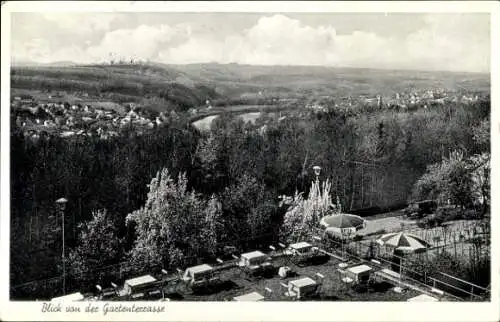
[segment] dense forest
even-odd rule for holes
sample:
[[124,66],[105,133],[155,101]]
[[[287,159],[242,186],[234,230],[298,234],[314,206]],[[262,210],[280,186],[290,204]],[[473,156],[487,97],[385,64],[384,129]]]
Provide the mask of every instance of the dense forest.
[[[66,242],[73,263],[81,263],[71,271],[93,270],[89,255],[81,252],[82,248],[93,248],[88,240],[95,240],[93,255],[107,265],[129,260],[137,265],[175,265],[182,266],[215,254],[222,255],[226,246],[244,250],[251,245],[262,245],[277,240],[285,211],[279,204],[279,197],[308,190],[314,177],[312,166],[322,166],[321,180],[329,179],[332,184],[331,195],[338,196],[346,212],[376,206],[384,208],[406,203],[411,200],[415,184],[430,165],[450,156],[454,150],[469,156],[489,151],[489,140],[480,142],[474,138],[484,130],[490,116],[490,101],[479,101],[468,105],[459,103],[412,111],[381,110],[350,115],[334,110],[327,112],[293,111],[282,117],[272,113],[264,114],[253,124],[224,114],[214,121],[211,132],[202,133],[182,120],[160,127],[154,131],[139,135],[131,128],[124,130],[119,137],[102,140],[90,137],[61,138],[57,136],[45,136],[35,140],[22,134],[13,121],[11,136],[11,266],[11,285],[57,276],[60,272],[60,218],[56,214],[56,200],[64,196],[68,201],[65,212]],[[167,234],[173,230],[177,231],[177,239],[171,238],[163,245],[160,257],[151,258],[141,250],[157,235]],[[153,213],[170,218],[167,227],[150,227],[146,217]],[[109,227],[106,245],[91,234],[96,232],[92,227]],[[167,191],[168,200],[153,200],[153,187]]]

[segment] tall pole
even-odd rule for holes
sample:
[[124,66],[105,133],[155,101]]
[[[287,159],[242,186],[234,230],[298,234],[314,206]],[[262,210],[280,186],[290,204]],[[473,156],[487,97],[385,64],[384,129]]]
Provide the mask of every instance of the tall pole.
[[66,293],[65,284],[65,231],[64,212],[64,208],[61,212],[62,222],[62,254],[63,272],[63,295],[67,294]]
[[403,274],[403,258],[401,255],[400,260],[400,288],[402,285],[402,281],[403,277],[402,272]]
[[340,228],[341,232],[341,241],[342,259],[346,258],[345,257],[344,244],[344,238],[345,236],[343,228]]
[[62,262],[63,270],[62,274],[63,282],[63,295],[67,294],[66,293],[65,283],[66,284],[65,278],[66,280],[65,271],[65,220],[64,216],[65,208],[67,201],[67,199],[63,198],[59,198],[56,202],[60,209],[62,222]]
[[317,194],[316,199],[314,202],[314,213],[315,211],[314,217],[319,219],[319,199],[321,196],[321,190],[319,184],[319,177],[321,169],[321,167],[319,166],[314,166],[313,169],[316,176],[316,182]]

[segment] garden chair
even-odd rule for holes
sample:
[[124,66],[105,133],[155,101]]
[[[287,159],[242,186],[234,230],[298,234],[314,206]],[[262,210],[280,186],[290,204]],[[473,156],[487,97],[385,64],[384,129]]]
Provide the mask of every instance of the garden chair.
[[444,297],[444,291],[440,290],[436,288],[432,287],[431,290],[432,293],[436,295],[437,295],[437,296],[439,300],[443,297]]
[[162,298],[157,301],[164,302],[170,302],[171,301],[170,298]]
[[343,285],[344,285],[344,289],[347,290],[354,284],[354,280],[350,277],[347,276],[347,272],[345,270],[341,269],[337,269],[338,274],[339,272],[340,279]]
[[272,289],[271,289],[267,287],[265,287],[264,292],[264,297],[267,299],[271,298],[273,293]]
[[291,268],[287,266],[282,266],[284,267],[280,267],[278,271],[278,275],[279,275],[281,279],[287,278],[290,274],[291,272]]
[[132,294],[131,297],[134,300],[142,299],[145,295],[144,293],[134,293],[136,294]]
[[316,283],[321,286],[323,283],[324,279],[324,275],[320,273],[316,273],[315,276]]
[[314,287],[308,290],[305,290],[301,291],[301,299],[304,299],[313,298],[317,295],[318,295],[321,285],[322,284],[316,284]]
[[280,284],[284,289],[285,287],[285,291],[283,294],[287,300],[291,300],[293,301],[297,300],[298,294],[295,292],[290,290],[288,284],[280,283]]

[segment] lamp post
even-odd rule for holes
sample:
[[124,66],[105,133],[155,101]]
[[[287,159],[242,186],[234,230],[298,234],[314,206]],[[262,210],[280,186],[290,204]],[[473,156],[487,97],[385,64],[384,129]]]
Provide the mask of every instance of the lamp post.
[[66,206],[66,204],[68,200],[64,198],[59,198],[61,199],[56,200],[56,204],[58,207],[61,214],[62,224],[62,253],[63,273],[62,275],[63,279],[63,293],[65,296],[65,277],[66,279],[65,272],[65,221],[64,214]]
[[315,172],[316,179],[315,183],[316,183],[317,194],[316,198],[314,202],[314,212],[315,218],[318,217],[319,212],[319,206],[318,204],[321,197],[321,192],[319,184],[319,176],[321,171],[321,167],[316,165],[317,166],[313,166],[314,174]]
[[336,197],[337,211],[340,214],[342,211],[342,209],[339,197],[338,198],[338,194]]
[[318,184],[319,180],[319,176],[321,171],[321,167],[319,166],[314,166],[313,169],[316,176],[316,181]]

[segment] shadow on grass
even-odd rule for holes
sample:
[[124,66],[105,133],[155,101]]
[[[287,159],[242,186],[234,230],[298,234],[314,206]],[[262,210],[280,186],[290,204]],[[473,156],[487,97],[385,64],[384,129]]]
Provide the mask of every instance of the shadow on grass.
[[301,268],[309,266],[318,266],[326,264],[331,259],[329,255],[323,254],[322,255],[318,255],[313,257],[301,259],[291,259],[290,262],[297,266]]
[[[279,271],[279,267],[274,267],[262,273],[261,277],[267,279],[275,278],[278,274]],[[287,274],[286,278],[296,277],[300,275],[295,271],[291,270],[292,271],[288,271]]]
[[321,255],[309,259],[305,261],[304,261],[303,265],[306,265],[317,266],[326,264],[330,259],[330,256],[326,255]]
[[241,288],[241,286],[230,280],[224,280],[226,281],[221,281],[215,284],[210,286],[197,288],[193,290],[193,293],[197,295],[210,295],[221,292]]
[[303,301],[338,301],[343,300],[337,296],[333,295],[320,294],[316,294],[314,295],[308,296],[308,297],[303,299]]
[[370,290],[373,292],[381,293],[386,292],[395,286],[391,285],[393,284],[383,281],[381,282],[376,282],[371,285]]
[[165,297],[168,298],[173,301],[182,301],[184,298],[184,296],[178,292],[174,292],[174,293],[165,294]]
[[376,282],[370,285],[366,284],[360,284],[352,286],[351,290],[355,293],[357,294],[372,293],[384,293],[388,291],[392,288],[393,288],[393,285],[387,282],[383,281],[384,282]]

